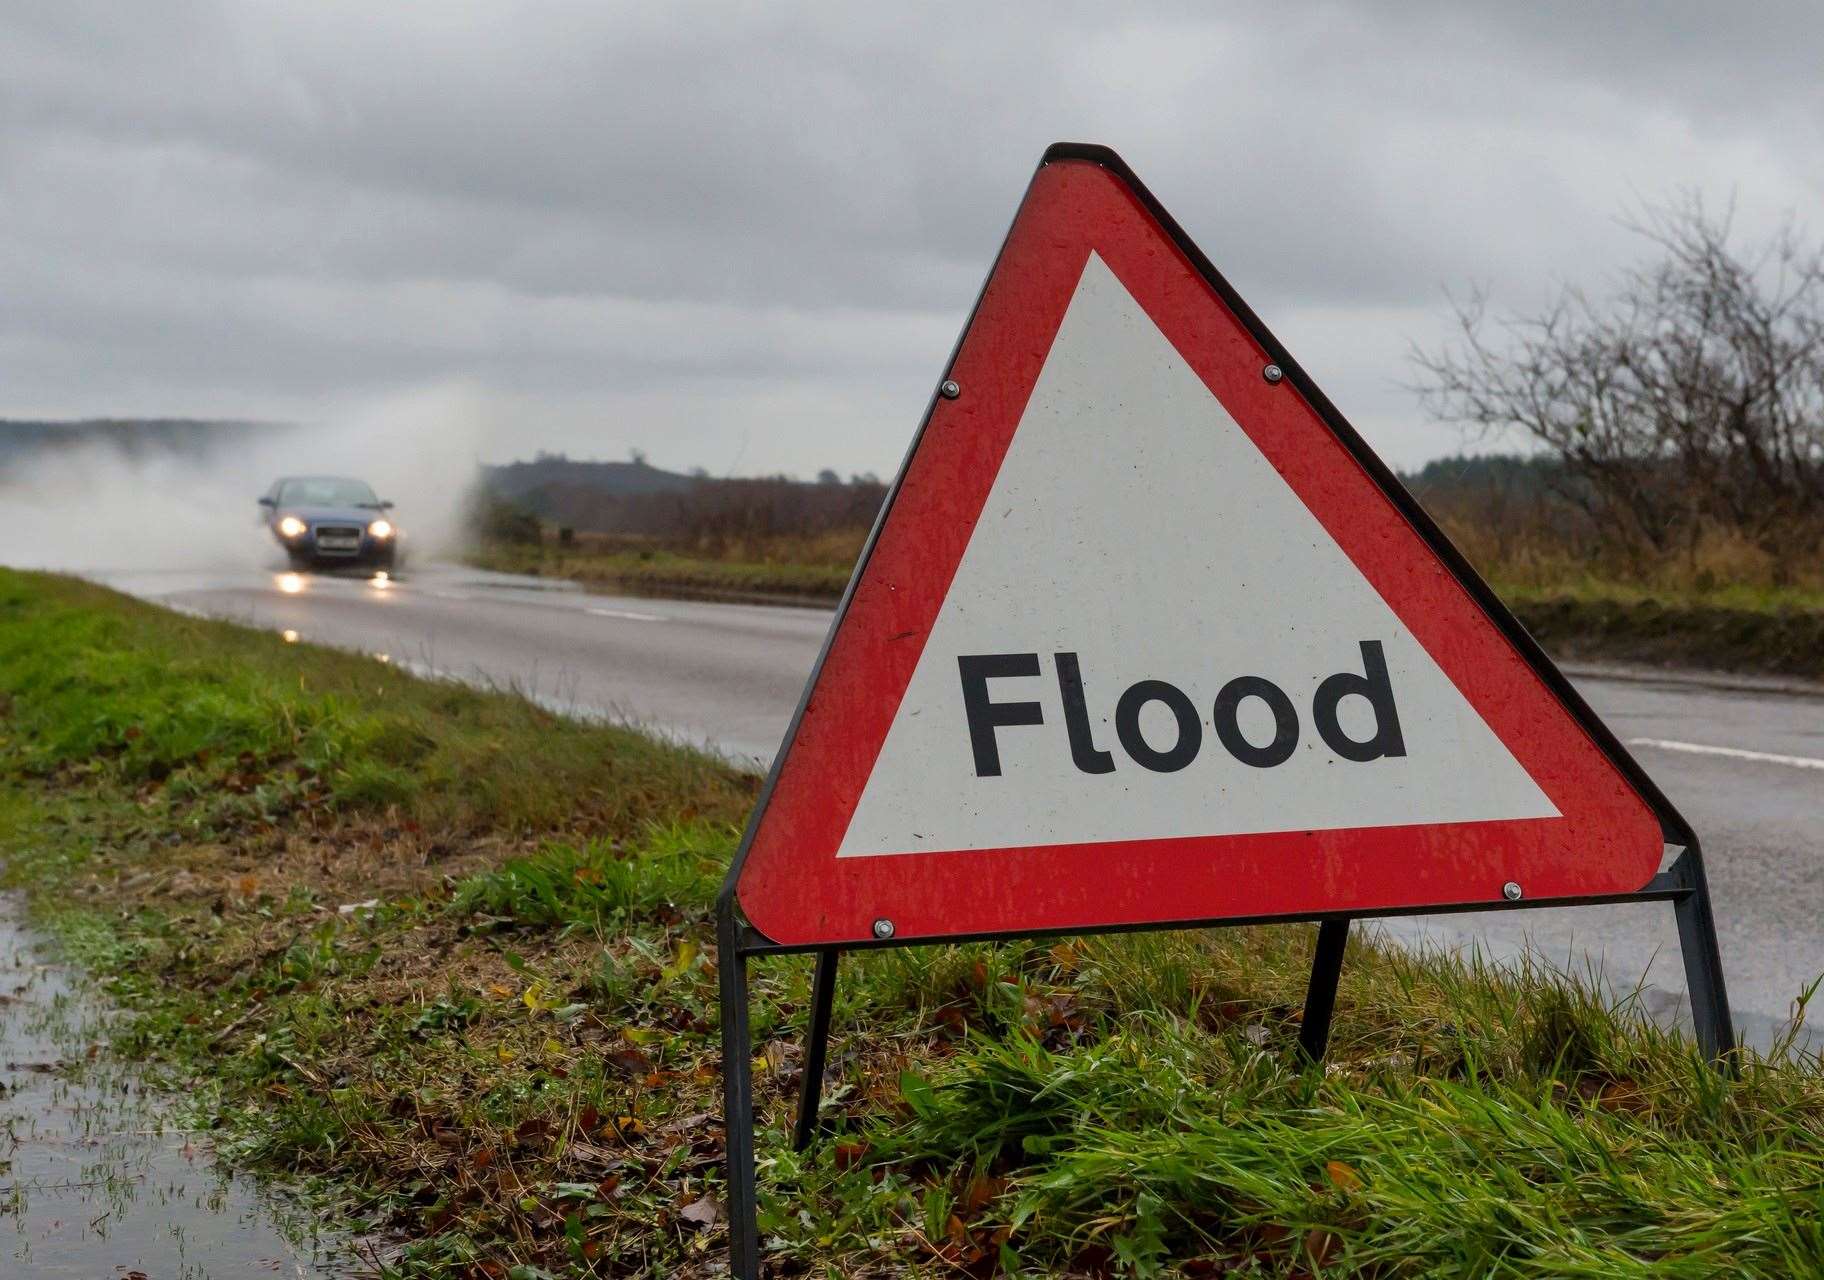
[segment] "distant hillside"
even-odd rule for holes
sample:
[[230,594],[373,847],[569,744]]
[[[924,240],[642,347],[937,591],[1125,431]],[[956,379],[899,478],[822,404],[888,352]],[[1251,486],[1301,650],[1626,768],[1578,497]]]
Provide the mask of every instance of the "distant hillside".
[[610,498],[689,491],[697,482],[695,478],[649,466],[643,459],[628,462],[572,460],[561,454],[540,453],[531,461],[520,461],[483,468],[484,483],[494,494],[542,515],[552,516],[566,498],[573,502],[579,495]]
[[482,467],[482,483],[493,496],[556,526],[600,532],[649,532],[657,525],[675,522],[670,510],[711,481],[652,467],[640,458],[628,462],[572,460],[564,455],[540,452],[533,460]]
[[684,475],[655,468],[638,459],[630,462],[574,461],[560,455],[541,454],[531,461],[483,468],[483,483],[491,496],[551,525],[585,533],[625,534],[721,544],[731,539],[784,534],[817,534],[834,528],[868,527],[884,498],[885,488],[874,476],[855,476],[845,483],[828,470],[811,483],[782,476],[739,479]]
[[265,433],[284,428],[285,424],[251,421],[160,418],[156,419],[97,419],[76,421],[0,420],[0,465],[49,451],[99,445],[109,446],[128,456],[177,453],[200,456],[224,444],[241,442],[249,433]]
[[1416,472],[1402,473],[1400,478],[1417,496],[1494,491],[1527,496],[1560,493],[1575,482],[1563,462],[1555,457],[1508,454],[1484,454],[1480,455],[1455,455],[1433,460]]

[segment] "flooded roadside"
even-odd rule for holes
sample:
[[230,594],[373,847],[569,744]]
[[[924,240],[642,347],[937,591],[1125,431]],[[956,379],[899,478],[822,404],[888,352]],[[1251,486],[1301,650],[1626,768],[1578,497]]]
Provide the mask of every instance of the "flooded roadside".
[[0,1274],[11,1280],[201,1280],[248,1276],[347,1277],[368,1272],[345,1237],[324,1231],[307,1208],[215,1165],[207,1138],[181,1129],[167,1100],[148,1090],[130,1066],[111,1060],[100,1048],[109,1011],[21,925],[18,899],[0,894]]

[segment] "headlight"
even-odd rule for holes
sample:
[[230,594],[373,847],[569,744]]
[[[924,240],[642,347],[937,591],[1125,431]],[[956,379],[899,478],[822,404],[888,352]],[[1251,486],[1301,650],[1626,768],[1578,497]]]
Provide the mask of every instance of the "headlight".
[[394,532],[394,526],[386,519],[377,519],[368,526],[368,531],[373,538],[380,540],[390,538]]
[[307,525],[297,517],[287,514],[278,521],[278,529],[281,535],[287,538],[296,538],[304,534],[307,530]]

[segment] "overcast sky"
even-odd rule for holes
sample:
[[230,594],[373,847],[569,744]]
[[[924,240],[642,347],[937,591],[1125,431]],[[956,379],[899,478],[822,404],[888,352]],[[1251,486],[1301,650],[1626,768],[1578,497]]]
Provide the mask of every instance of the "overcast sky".
[[332,420],[429,389],[469,421],[451,439],[496,461],[542,448],[611,459],[641,447],[657,465],[744,471],[893,470],[1041,150],[1059,138],[1116,146],[1377,448],[1401,465],[1459,448],[1456,429],[1427,422],[1408,391],[1407,344],[1436,342],[1449,316],[1443,290],[1487,284],[1498,302],[1525,307],[1560,279],[1596,283],[1640,253],[1617,215],[1687,187],[1737,202],[1745,233],[1818,208],[1824,191],[1824,21],[1813,7],[1688,4],[933,5],[395,4],[317,0],[139,5],[9,0],[0,9],[0,416],[187,415]]

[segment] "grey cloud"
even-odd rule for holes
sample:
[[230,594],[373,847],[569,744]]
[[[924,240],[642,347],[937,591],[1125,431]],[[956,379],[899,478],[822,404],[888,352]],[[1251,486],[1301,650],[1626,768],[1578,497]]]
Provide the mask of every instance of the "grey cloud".
[[[1313,368],[1337,370],[1328,390],[1403,462],[1455,444],[1448,432],[1416,422],[1388,326],[1436,331],[1442,285],[1482,280],[1521,302],[1555,279],[1598,279],[1635,250],[1613,217],[1623,202],[1685,185],[1738,193],[1749,228],[1819,197],[1820,92],[1809,59],[1819,24],[1802,8],[1618,8],[1406,3],[1263,8],[1056,6],[367,5],[276,0],[262,5],[12,5],[0,19],[0,387],[0,412],[213,412],[306,414],[357,397],[450,378],[479,384],[534,418],[547,406],[554,446],[615,452],[661,421],[677,455],[753,433],[791,445],[750,447],[748,467],[883,469],[892,464],[1043,145],[1064,136],[1116,144],[1288,341],[1309,332]],[[767,413],[821,421],[837,407],[824,446],[798,426],[765,431]]]

